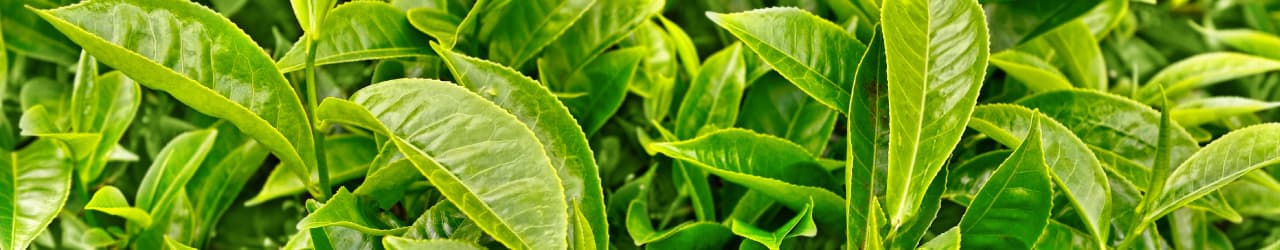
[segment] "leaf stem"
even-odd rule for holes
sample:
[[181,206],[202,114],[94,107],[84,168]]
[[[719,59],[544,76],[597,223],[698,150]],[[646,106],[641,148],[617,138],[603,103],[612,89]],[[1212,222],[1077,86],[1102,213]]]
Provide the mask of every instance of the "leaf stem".
[[316,47],[314,39],[309,35],[307,35],[305,41],[307,51],[305,63],[305,74],[306,79],[304,88],[306,103],[305,108],[310,124],[312,128],[317,170],[319,177],[319,185],[321,189],[319,200],[323,201],[327,201],[328,197],[332,196],[332,192],[324,149],[324,129],[320,127],[320,123],[315,112],[318,106],[317,94],[318,90],[316,81],[315,58]]

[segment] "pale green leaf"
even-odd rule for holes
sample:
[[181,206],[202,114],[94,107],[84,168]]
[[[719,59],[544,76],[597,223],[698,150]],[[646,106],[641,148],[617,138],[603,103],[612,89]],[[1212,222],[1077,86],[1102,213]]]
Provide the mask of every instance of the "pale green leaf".
[[[323,29],[315,37],[315,66],[349,62],[430,55],[430,51],[426,43],[427,37],[413,28],[406,17],[404,12],[386,3],[374,1],[356,1],[340,5],[333,9],[328,19],[324,21]],[[284,73],[303,69],[305,65],[306,43],[299,41],[275,64]]]
[[347,191],[345,187],[341,187],[331,198],[317,209],[298,222],[297,229],[302,232],[308,229],[335,226],[340,226],[356,230],[366,234],[379,235],[400,235],[408,228],[388,228],[372,214],[378,210],[369,202],[365,202],[359,197]]
[[6,167],[0,173],[0,207],[0,247],[7,249],[25,249],[46,227],[61,210],[71,191],[72,169],[70,154],[64,145],[52,140],[38,140],[32,144],[17,152],[0,152],[0,160]]
[[1276,50],[1280,47],[1280,38],[1275,35],[1253,30],[1241,29],[1233,29],[1229,30],[1214,30],[1207,33],[1209,37],[1220,41],[1224,44],[1242,52],[1276,60],[1280,60],[1280,50]]
[[1280,155],[1280,145],[1269,139],[1280,137],[1280,124],[1263,124],[1237,130],[1223,136],[1197,152],[1170,173],[1162,191],[1153,193],[1159,195],[1144,221],[1151,221],[1226,185],[1256,169],[1276,164]]
[[458,81],[466,88],[510,113],[534,134],[541,143],[538,147],[547,155],[563,186],[566,200],[581,202],[580,209],[588,215],[590,226],[597,240],[597,246],[606,247],[608,235],[603,193],[596,161],[583,131],[565,106],[551,94],[546,87],[510,68],[436,47],[437,51],[444,59]]
[[981,6],[974,0],[912,0],[886,2],[882,15],[887,65],[889,120],[889,161],[885,206],[894,229],[916,213],[925,191],[945,162],[962,135],[977,98],[987,66],[988,44],[986,23]]
[[1266,58],[1230,52],[1215,52],[1196,55],[1172,64],[1165,68],[1155,75],[1144,85],[1139,90],[1137,100],[1150,104],[1158,104],[1160,100],[1160,88],[1171,98],[1175,98],[1193,90],[1241,77],[1253,75],[1271,71],[1280,70],[1280,61]]
[[514,116],[501,108],[464,88],[446,82],[418,79],[404,79],[380,83],[363,88],[348,101],[330,98],[323,102],[317,112],[322,120],[359,126],[387,136],[440,192],[498,241],[511,248],[558,249],[566,247],[569,209],[556,170],[550,162],[536,136]]
[[[202,113],[229,120],[245,133],[259,141],[300,175],[315,164],[313,135],[299,98],[265,53],[246,35],[227,19],[208,9],[194,3],[152,0],[133,1],[111,0],[94,0],[52,10],[34,10],[101,62],[116,69],[145,86],[171,94],[176,99]],[[173,32],[150,32],[163,27],[180,27]],[[121,20],[108,23],[101,20]]]
[[93,210],[121,217],[133,222],[138,223],[142,228],[150,227],[152,220],[151,216],[144,210],[130,206],[124,194],[117,188],[113,186],[105,186],[95,192],[93,196],[85,206],[84,210]]
[[184,133],[171,140],[157,156],[141,181],[136,196],[136,206],[151,213],[154,217],[157,211],[170,206],[178,199],[178,194],[192,177],[204,161],[217,138],[217,130],[203,130]]
[[962,236],[958,227],[954,227],[948,230],[943,233],[938,235],[918,248],[921,250],[959,250]]
[[1268,102],[1242,97],[1221,96],[1193,100],[1180,103],[1171,111],[1173,118],[1179,125],[1186,126],[1195,126],[1236,116],[1250,114],[1269,109],[1280,107],[1280,102]]
[[1034,55],[1016,50],[1007,50],[992,55],[990,59],[991,64],[999,68],[1031,89],[1037,92],[1072,88],[1071,81],[1056,68],[1048,62]]
[[797,8],[769,8],[729,14],[707,13],[708,17],[740,40],[778,72],[818,101],[842,113],[847,113],[848,105],[853,78],[857,65],[851,58],[831,55],[857,55],[864,51],[866,46],[838,26],[817,16]]

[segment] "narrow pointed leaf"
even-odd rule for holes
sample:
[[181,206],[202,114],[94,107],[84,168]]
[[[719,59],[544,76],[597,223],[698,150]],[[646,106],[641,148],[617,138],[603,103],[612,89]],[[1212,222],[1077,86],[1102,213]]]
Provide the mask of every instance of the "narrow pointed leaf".
[[[1102,165],[1093,154],[1085,143],[1078,138],[1066,127],[1040,112],[1014,105],[995,104],[981,106],[975,109],[972,120],[969,125],[1007,146],[1014,147],[1023,143],[1020,138],[1024,138],[1032,130],[1029,126],[1036,123],[1033,119],[1039,120],[1044,157],[1059,191],[1066,194],[1072,206],[1078,209],[1082,221],[1088,226],[1087,230],[1094,238],[1094,242],[1107,242],[1107,225],[1110,220],[1110,189]],[[1102,244],[1093,247],[1103,248]]]
[[1280,107],[1280,102],[1266,102],[1248,98],[1223,96],[1224,97],[1213,97],[1183,102],[1179,104],[1171,111],[1173,118],[1180,125],[1188,127],[1195,126],[1223,119],[1240,115],[1250,114],[1269,109]]
[[1275,49],[1280,47],[1280,38],[1273,34],[1253,30],[1241,29],[1233,30],[1220,30],[1209,32],[1207,35],[1214,39],[1216,39],[1231,47],[1243,52],[1259,56],[1276,60],[1280,60],[1280,50]]
[[1137,100],[1150,104],[1157,104],[1160,100],[1160,89],[1163,88],[1164,92],[1171,98],[1175,98],[1195,89],[1242,77],[1271,71],[1280,70],[1280,60],[1276,60],[1230,52],[1215,52],[1197,55],[1172,64],[1162,70],[1151,78],[1138,92]]
[[889,161],[885,207],[892,225],[896,227],[915,214],[927,188],[958,142],[975,104],[987,66],[988,46],[986,22],[981,8],[976,1],[911,0],[886,2],[882,16],[887,61],[888,97],[890,117]]
[[1048,168],[1045,162],[1040,130],[1040,117],[1033,117],[1030,131],[1022,143],[997,169],[975,197],[961,220],[959,227],[962,236],[961,244],[964,248],[987,249],[1030,249],[1037,241],[1049,220],[1053,196]]
[[1035,91],[1046,91],[1073,88],[1070,81],[1056,68],[1048,62],[1034,55],[1014,50],[1007,50],[991,55],[990,63],[1004,71],[1015,79],[1027,85],[1027,87]]
[[645,146],[652,150],[701,168],[709,173],[759,192],[796,211],[802,211],[810,202],[814,203],[814,219],[825,228],[844,228],[844,200],[824,187],[830,186],[831,179],[823,177],[813,158],[805,150],[794,144],[778,138],[739,129],[726,129],[707,134],[687,141],[656,143]]
[[156,158],[139,185],[136,201],[137,207],[154,213],[162,207],[167,207],[172,205],[178,194],[193,176],[208,154],[217,138],[217,130],[204,130],[185,133],[171,140]]

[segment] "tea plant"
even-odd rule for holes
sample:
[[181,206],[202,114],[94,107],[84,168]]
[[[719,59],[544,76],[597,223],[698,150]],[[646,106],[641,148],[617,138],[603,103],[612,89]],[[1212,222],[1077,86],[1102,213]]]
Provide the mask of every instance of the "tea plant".
[[0,159],[7,167],[0,175],[0,249],[261,249],[960,249],[1280,249],[1280,123],[1280,88],[1280,3],[1267,0],[1088,0],[1070,1],[940,0],[355,0],[249,1],[245,0],[5,0],[0,5]]

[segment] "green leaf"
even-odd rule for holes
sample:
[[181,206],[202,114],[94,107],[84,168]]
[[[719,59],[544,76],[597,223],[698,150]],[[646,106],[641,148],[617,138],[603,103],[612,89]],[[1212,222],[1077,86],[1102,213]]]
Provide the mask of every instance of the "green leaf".
[[1218,189],[1256,169],[1280,163],[1280,145],[1265,139],[1280,136],[1280,124],[1263,124],[1233,131],[1213,142],[1193,155],[1170,173],[1163,190],[1153,193],[1158,197],[1144,221],[1151,221]]
[[1064,24],[1016,49],[1036,54],[1057,66],[1074,85],[1078,87],[1099,90],[1104,90],[1108,89],[1105,61],[1097,40],[1093,36],[1089,28],[1081,21],[1075,21]]
[[962,236],[958,227],[954,227],[940,234],[918,248],[924,250],[956,250],[960,249],[961,241]]
[[46,1],[33,1],[13,0],[0,3],[0,25],[4,32],[0,38],[5,43],[0,48],[6,48],[18,54],[63,65],[75,65],[76,57],[79,50],[74,44],[50,25],[42,20],[34,13],[23,8],[24,5],[40,8],[51,8],[56,7],[60,4]]
[[156,158],[139,185],[136,201],[138,207],[154,214],[160,208],[170,206],[177,198],[178,194],[191,178],[207,156],[217,137],[217,132],[213,130],[201,130],[182,134],[170,141]]
[[[1158,142],[1160,114],[1148,106],[1126,98],[1100,92],[1084,90],[1066,90],[1041,93],[1018,101],[1019,105],[1035,109],[1061,123],[1076,134],[1083,142],[1117,154],[1121,157],[1138,163],[1146,169],[1153,165],[1155,152]],[[1179,164],[1197,150],[1199,146],[1188,133],[1175,131],[1180,129],[1175,129],[1173,136],[1171,160],[1174,164]]]
[[460,83],[472,92],[506,110],[533,133],[542,144],[536,148],[541,148],[549,158],[563,186],[566,201],[576,201],[582,203],[579,207],[586,215],[599,247],[607,247],[608,229],[603,194],[598,167],[586,137],[566,107],[543,86],[510,68],[435,47]]
[[[661,11],[665,1],[653,0],[612,0],[598,2],[590,7],[581,18],[566,30],[564,34],[546,47],[538,61],[541,80],[554,88],[576,84],[569,81],[571,78],[607,49],[622,40],[648,18]],[[577,84],[590,84],[598,80]]]
[[731,231],[736,235],[746,238],[764,245],[773,250],[779,249],[784,240],[797,236],[812,237],[816,235],[818,231],[812,217],[812,203],[811,203],[781,226],[772,231],[767,231],[751,224],[734,219],[730,225]]
[[743,55],[741,46],[734,44],[709,57],[691,83],[681,103],[676,117],[675,132],[678,139],[689,139],[706,132],[732,127],[738,116],[740,102],[747,84],[745,78],[746,70],[742,60]]
[[1179,125],[1189,127],[1220,120],[1241,115],[1250,114],[1269,109],[1280,107],[1280,102],[1268,102],[1239,97],[1222,96],[1224,97],[1212,97],[1188,101],[1180,103],[1171,111],[1173,118]]
[[1007,50],[992,55],[990,59],[991,64],[1001,69],[1015,79],[1027,85],[1028,88],[1038,92],[1073,88],[1070,81],[1056,68],[1048,62],[1034,55],[1016,50]]
[[407,238],[420,239],[453,239],[469,241],[475,241],[479,239],[483,233],[472,220],[471,221],[451,203],[446,200],[442,200],[424,212],[410,227],[408,231],[403,236]]
[[[221,122],[215,125],[218,131],[216,140],[205,161],[196,171],[186,186],[194,211],[195,223],[197,227],[192,234],[198,236],[211,234],[224,213],[231,208],[245,186],[255,174],[266,159],[269,152],[254,140],[245,138],[229,123]],[[205,237],[198,237],[192,245],[204,246]]]
[[411,25],[418,30],[435,39],[446,47],[451,48],[456,44],[459,34],[459,26],[463,23],[463,18],[452,15],[445,10],[430,8],[416,8],[408,10],[406,17]]
[[[315,66],[360,61],[429,55],[430,51],[425,42],[428,38],[413,28],[403,12],[389,4],[375,1],[356,1],[340,5],[333,9],[328,18],[324,20],[323,31],[317,31],[319,35],[315,35]],[[297,42],[276,64],[282,73],[286,73],[303,69],[305,65],[306,47],[305,42]],[[295,3],[306,0],[294,0]]]
[[1044,162],[1047,162],[1058,191],[1065,194],[1080,215],[1080,219],[1087,225],[1088,232],[1099,245],[1091,247],[1104,248],[1100,243],[1107,242],[1107,225],[1110,220],[1110,189],[1102,165],[1093,154],[1085,143],[1075,136],[1071,130],[1044,114],[1024,107],[1004,104],[996,104],[976,107],[969,126],[986,134],[1007,147],[1017,147],[1031,130],[1030,124],[1039,124],[1040,137],[1044,152]]
[[858,55],[867,47],[837,25],[798,8],[768,8],[730,14],[708,13],[710,19],[742,41],[774,69],[811,96],[835,110],[846,113],[849,105],[851,86],[857,64],[844,60],[844,57],[829,55]]
[[318,39],[321,27],[330,27],[327,25],[323,25],[329,12],[338,1],[332,0],[292,0],[290,1],[295,17],[305,33],[310,35],[310,39],[314,41]]
[[[332,136],[325,139],[326,152],[335,152],[326,155],[329,165],[331,183],[341,183],[365,176],[371,163],[379,153],[376,142],[367,137],[357,136]],[[245,202],[246,206],[254,206],[278,198],[298,194],[306,191],[306,183],[318,183],[319,179],[318,172],[312,171],[310,175],[310,182],[303,181],[298,175],[290,173],[284,168],[277,167],[272,170],[260,191],[252,198]]]
[[489,58],[499,63],[518,68],[558,38],[586,13],[591,6],[596,4],[596,0],[529,0],[527,1],[507,1],[484,13],[481,19],[480,33],[481,40],[489,42]]
[[[974,1],[933,1],[886,1],[882,15],[887,65],[889,120],[889,160],[885,207],[888,213],[892,228],[896,228],[908,218],[915,215],[925,190],[947,159],[960,138],[977,98],[987,66],[988,46],[986,23],[981,7]],[[930,32],[934,30],[944,30],[947,32]]]
[[341,187],[327,202],[298,222],[297,229],[301,231],[314,228],[320,228],[332,226],[340,226],[356,230],[366,234],[379,235],[398,235],[404,233],[408,228],[395,228],[389,229],[372,216],[376,208],[363,201],[357,196],[347,191],[345,187]]
[[[142,85],[171,94],[177,100],[204,114],[229,120],[245,133],[259,141],[300,175],[315,165],[313,134],[299,98],[265,53],[246,35],[227,19],[208,9],[194,3],[151,0],[135,1],[109,0],[94,0],[53,10],[33,10],[103,63],[119,70]],[[182,27],[174,32],[150,32],[163,27]],[[124,20],[117,22],[102,22],[102,20]]]
[[882,248],[881,236],[878,232],[886,220],[882,218],[884,213],[877,198],[877,190],[885,185],[886,175],[877,173],[877,169],[887,169],[889,120],[886,64],[883,31],[877,27],[867,49],[860,59],[854,88],[858,90],[852,93],[847,124],[867,124],[859,126],[846,126],[848,139],[845,178],[847,206],[847,240],[850,245],[871,249]]
[[121,217],[136,223],[144,228],[150,227],[152,220],[151,216],[144,210],[130,206],[123,193],[117,188],[113,186],[105,186],[96,192],[83,209],[97,211]]
[[1215,30],[1208,32],[1208,36],[1221,42],[1226,45],[1243,52],[1258,56],[1276,60],[1280,60],[1280,51],[1276,50],[1280,45],[1280,38],[1275,35],[1253,30],[1241,29],[1233,29],[1231,30]]
[[136,83],[118,72],[111,72],[86,82],[77,82],[72,93],[71,116],[75,122],[71,125],[71,131],[86,133],[96,133],[102,135],[88,161],[82,163],[78,169],[81,180],[86,181],[97,180],[104,168],[117,144],[133,121],[141,103],[142,95]]
[[406,160],[401,159],[381,167],[368,174],[365,178],[362,184],[353,191],[355,195],[365,197],[370,197],[376,201],[380,208],[386,209],[391,207],[396,203],[405,197],[405,191],[410,187],[413,182],[423,180],[423,178],[417,171],[413,164]]
[[839,113],[812,98],[780,76],[775,74],[767,74],[754,82],[746,92],[741,105],[741,109],[738,113],[736,126],[786,139],[801,146],[815,156],[822,154],[826,151],[830,137],[834,130],[836,122],[839,118]]
[[1047,33],[1084,15],[1104,0],[1060,1],[1001,1],[984,1],[989,3],[984,6],[988,14],[991,25],[992,41],[992,47],[994,51],[1001,51],[1015,46],[1020,43],[1032,40],[1043,34]]
[[405,79],[385,82],[365,87],[352,96],[352,101],[327,98],[316,112],[325,121],[356,125],[387,136],[445,197],[455,204],[491,236],[510,248],[557,249],[566,247],[569,209],[556,170],[549,161],[536,136],[514,116],[466,89],[445,82],[417,79]]
[[384,248],[392,250],[401,249],[441,249],[464,250],[480,250],[485,248],[476,244],[476,243],[444,239],[420,240],[410,239],[392,236],[382,238]]
[[1271,71],[1280,70],[1280,61],[1254,56],[1229,52],[1214,52],[1197,55],[1172,64],[1162,70],[1154,76],[1139,90],[1137,100],[1150,104],[1157,104],[1160,99],[1160,89],[1163,88],[1166,94],[1173,98],[1197,88],[1201,88],[1233,79]]
[[1051,220],[1045,228],[1043,234],[1035,245],[1035,249],[1095,249],[1099,244],[1089,234],[1079,231],[1071,227],[1061,223],[1055,220]]
[[1040,123],[1041,117],[1033,117],[1030,131],[1022,143],[997,169],[975,197],[960,222],[961,243],[964,248],[993,249],[1030,249],[1037,241],[1048,222],[1052,205],[1053,193],[1041,139]]
[[815,220],[826,228],[843,228],[845,224],[843,216],[844,200],[824,187],[831,186],[831,178],[822,177],[822,171],[812,156],[802,148],[782,139],[739,129],[726,129],[707,134],[687,141],[655,143],[644,146],[651,150],[699,167],[707,172],[765,195],[795,211],[802,211],[812,201]]
[[71,190],[72,170],[69,151],[59,142],[51,140],[38,140],[19,151],[0,154],[0,160],[7,166],[0,173],[0,197],[5,202],[0,202],[0,246],[6,249],[25,249],[46,227],[61,210]]
[[630,83],[637,71],[639,62],[643,58],[645,50],[638,48],[628,48],[613,51],[602,54],[574,73],[565,83],[547,85],[554,91],[558,93],[584,93],[584,96],[563,99],[562,101],[584,129],[587,136],[592,135],[602,127],[614,114],[621,106],[626,96],[628,83]]

